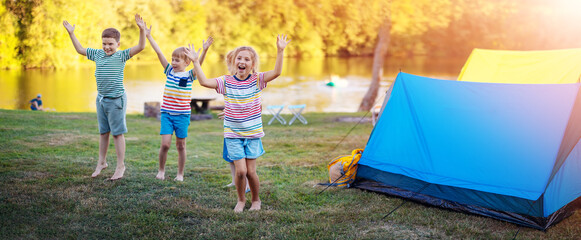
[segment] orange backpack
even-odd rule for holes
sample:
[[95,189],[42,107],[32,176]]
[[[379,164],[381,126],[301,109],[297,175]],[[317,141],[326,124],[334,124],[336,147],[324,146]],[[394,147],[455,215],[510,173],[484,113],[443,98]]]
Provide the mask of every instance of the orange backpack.
[[342,155],[334,159],[329,163],[327,167],[329,171],[329,182],[331,186],[345,187],[349,187],[351,183],[355,180],[357,170],[358,162],[363,152],[363,149],[356,149],[352,151],[351,155]]

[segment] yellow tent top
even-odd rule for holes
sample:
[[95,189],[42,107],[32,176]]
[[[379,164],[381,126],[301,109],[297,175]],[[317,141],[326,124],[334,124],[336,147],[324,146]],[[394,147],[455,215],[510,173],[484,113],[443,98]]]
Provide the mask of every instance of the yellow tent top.
[[474,49],[463,67],[457,81],[501,83],[530,84],[580,83],[581,71],[581,48],[579,49],[571,49],[540,51],[518,51],[496,50]]

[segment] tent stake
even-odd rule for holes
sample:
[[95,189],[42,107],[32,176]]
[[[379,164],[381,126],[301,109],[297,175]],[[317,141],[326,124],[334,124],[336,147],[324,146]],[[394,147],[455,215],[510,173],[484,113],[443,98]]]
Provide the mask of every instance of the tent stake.
[[402,203],[398,206],[392,210],[386,215],[380,220],[383,220],[394,212],[406,203],[409,202],[404,199]]
[[334,184],[346,174],[344,172],[339,178],[335,179],[332,183],[328,184],[326,188],[325,188],[320,192],[316,195],[319,195],[329,188],[331,186]]
[[[404,202],[402,203],[391,211],[386,215],[381,219],[383,220],[394,212],[406,203],[408,202],[408,201],[404,199]],[[421,192],[430,185],[430,183],[426,183],[419,191],[414,192],[414,193],[410,198],[416,197],[415,196],[415,195],[420,193]]]
[[512,239],[515,240],[519,233],[521,228],[519,227],[521,226],[519,226],[516,233],[515,234]]

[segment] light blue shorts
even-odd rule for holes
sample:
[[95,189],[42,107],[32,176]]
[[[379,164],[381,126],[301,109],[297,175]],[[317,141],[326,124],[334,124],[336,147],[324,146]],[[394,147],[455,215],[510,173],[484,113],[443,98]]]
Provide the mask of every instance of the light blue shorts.
[[226,161],[231,162],[235,160],[246,159],[255,159],[259,157],[265,153],[263,147],[262,142],[260,138],[245,139],[246,138],[225,138],[224,143],[223,156]]
[[171,135],[175,132],[177,138],[186,138],[188,135],[188,128],[190,124],[190,114],[186,114],[172,115],[166,112],[161,112],[161,124],[160,135]]
[[108,98],[98,94],[96,101],[96,105],[99,128],[100,134],[111,132],[113,136],[121,135],[122,134],[127,133],[126,118],[127,97],[126,94],[116,98]]
[[228,162],[232,163],[233,162],[228,156],[228,154],[226,146],[226,139],[224,139],[223,142],[223,159]]

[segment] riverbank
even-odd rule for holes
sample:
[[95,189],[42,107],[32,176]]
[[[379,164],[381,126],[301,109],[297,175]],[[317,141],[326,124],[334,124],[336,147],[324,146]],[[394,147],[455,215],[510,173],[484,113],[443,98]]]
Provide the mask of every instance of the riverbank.
[[[307,113],[308,124],[295,123],[291,126],[282,126],[276,122],[265,126],[264,147],[267,153],[258,159],[258,171],[261,182],[261,196],[263,211],[235,214],[232,210],[236,202],[235,189],[223,187],[231,181],[229,166],[221,159],[222,141],[222,122],[217,119],[192,122],[187,140],[187,157],[184,182],[156,180],[160,139],[158,120],[140,115],[128,115],[127,122],[129,132],[125,135],[127,147],[126,156],[127,172],[122,180],[112,182],[107,180],[113,173],[116,161],[113,140],[108,155],[109,167],[96,178],[90,178],[97,161],[98,139],[96,113],[67,113],[0,110],[0,220],[0,231],[4,239],[127,239],[131,238],[164,239],[177,238],[200,239],[452,239],[511,239],[519,231],[517,239],[577,239],[581,234],[581,210],[545,232],[539,231],[492,219],[449,211],[408,202],[387,218],[381,218],[402,203],[401,199],[354,189],[341,189],[331,188],[318,195],[323,188],[314,185],[328,180],[326,164],[336,156],[350,153],[353,148],[364,148],[372,127],[368,122],[356,123],[335,120],[342,118],[362,118],[366,113]],[[174,179],[177,169],[177,153],[174,138],[166,166],[166,178]],[[264,122],[268,121],[271,116],[264,115]]]

